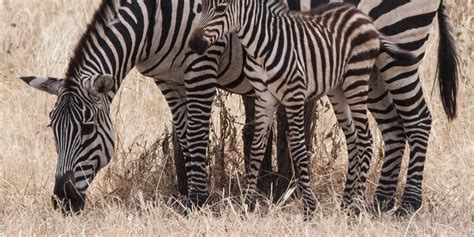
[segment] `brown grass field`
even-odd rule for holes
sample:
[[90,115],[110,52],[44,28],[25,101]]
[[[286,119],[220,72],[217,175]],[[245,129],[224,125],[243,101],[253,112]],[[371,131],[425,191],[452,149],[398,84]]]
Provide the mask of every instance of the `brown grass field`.
[[[437,88],[432,89],[436,68],[437,27],[433,27],[433,32],[421,73],[426,98],[433,114],[433,124],[425,170],[423,207],[411,217],[396,220],[389,212],[377,218],[364,214],[356,218],[347,216],[339,207],[339,196],[342,191],[342,181],[347,160],[342,149],[332,143],[340,140],[340,136],[330,135],[334,117],[329,111],[317,121],[316,148],[312,155],[313,187],[320,204],[312,221],[302,222],[302,201],[290,199],[281,205],[265,205],[245,220],[239,219],[239,206],[229,200],[229,191],[242,172],[242,146],[240,129],[243,121],[241,99],[236,96],[229,97],[225,102],[236,121],[237,142],[226,147],[226,178],[224,186],[214,180],[216,162],[210,162],[211,175],[210,188],[214,202],[209,207],[186,218],[179,214],[171,196],[176,196],[172,166],[164,163],[172,156],[161,152],[161,142],[154,146],[156,139],[163,139],[165,131],[170,131],[170,112],[161,94],[150,79],[140,76],[134,70],[128,77],[114,101],[111,114],[114,121],[119,141],[114,159],[95,180],[89,190],[85,209],[81,215],[64,217],[60,212],[53,210],[51,200],[56,162],[56,155],[51,129],[46,127],[49,113],[55,101],[55,97],[30,88],[16,78],[20,76],[33,75],[63,76],[73,48],[100,0],[46,0],[0,0],[0,235],[130,235],[223,236],[267,235],[288,236],[403,236],[410,235],[429,236],[474,236],[474,88],[474,41],[474,3],[470,0],[446,0],[457,40],[461,65],[458,119],[449,123],[443,113]],[[370,177],[368,197],[372,195],[380,166],[380,155],[376,152]],[[213,145],[219,138],[219,107],[214,113]],[[381,149],[380,135],[375,134],[376,151]]]

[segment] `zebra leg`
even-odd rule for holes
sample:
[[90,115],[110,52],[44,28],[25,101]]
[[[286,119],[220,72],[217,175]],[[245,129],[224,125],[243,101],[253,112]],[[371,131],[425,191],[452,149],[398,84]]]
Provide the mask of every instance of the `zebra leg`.
[[406,135],[410,149],[410,153],[405,187],[400,207],[395,211],[395,215],[404,216],[420,208],[422,203],[422,185],[424,165],[432,121],[430,112],[424,98],[417,67],[413,70],[414,67],[393,67],[381,71],[381,76],[384,80],[393,98],[396,109],[402,120],[404,131]]
[[245,196],[244,207],[247,211],[253,211],[255,207],[255,199],[257,184],[257,180],[261,164],[265,154],[269,132],[271,128],[273,117],[278,106],[278,101],[268,91],[263,92],[263,94],[258,96],[255,102],[255,129],[251,147],[249,167],[246,176],[247,192]]
[[340,127],[345,135],[348,154],[348,168],[346,176],[346,182],[344,187],[343,198],[341,205],[343,209],[344,208],[349,207],[352,203],[352,197],[351,195],[353,191],[357,173],[358,161],[359,161],[358,154],[358,150],[356,142],[357,140],[357,134],[347,101],[344,96],[342,90],[339,88],[328,94],[328,97],[331,103]]
[[379,76],[377,72],[374,72],[369,82],[369,97],[368,102],[369,110],[374,117],[382,134],[384,142],[384,154],[383,163],[378,185],[375,194],[373,202],[373,211],[378,212],[384,212],[392,209],[395,204],[395,197],[400,169],[406,142],[406,138],[401,119],[395,108],[391,94],[390,94],[384,81]]
[[[355,171],[355,180],[353,186],[353,190],[351,194],[352,198],[352,204],[355,214],[358,214],[361,209],[364,209],[365,205],[365,194],[367,174],[369,169],[373,151],[372,144],[372,136],[369,127],[367,114],[368,110],[367,99],[368,101],[368,80],[370,76],[369,74],[365,75],[346,75],[343,87],[344,95],[348,103],[351,115],[357,135],[357,139],[356,144],[358,152],[358,161],[356,167],[354,167]],[[367,82],[364,85],[363,82]]]
[[220,55],[207,53],[203,55],[194,54],[188,57],[189,62],[185,71],[184,78],[186,93],[186,110],[185,123],[186,125],[185,132],[189,158],[186,163],[188,180],[188,207],[196,206],[200,207],[204,204],[208,197],[207,182],[206,159],[206,155],[209,139],[209,133],[212,105],[216,92],[216,83],[219,59]]
[[304,100],[301,100],[301,106],[294,105],[297,99],[293,96],[292,106],[284,106],[286,107],[288,123],[288,137],[290,149],[290,155],[297,166],[299,174],[298,182],[298,186],[300,189],[303,196],[304,208],[304,219],[308,220],[316,208],[316,198],[310,187],[309,157],[306,147],[304,124]]
[[[155,83],[163,94],[166,100],[171,111],[173,124],[179,143],[182,153],[183,153],[184,161],[175,160],[177,177],[178,181],[178,187],[187,187],[188,180],[186,167],[185,163],[188,159],[189,156],[185,133],[186,125],[186,94],[184,86],[178,85],[178,86],[169,84],[156,78]],[[179,190],[182,194],[187,192],[187,190]],[[185,184],[180,184],[181,181]],[[183,166],[179,166],[180,163]],[[173,149],[177,149],[176,147]]]

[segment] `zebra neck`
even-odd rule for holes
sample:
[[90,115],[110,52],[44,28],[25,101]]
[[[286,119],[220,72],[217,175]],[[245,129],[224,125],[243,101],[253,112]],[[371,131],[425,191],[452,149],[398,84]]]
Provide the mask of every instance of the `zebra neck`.
[[75,50],[69,64],[66,74],[66,78],[77,81],[77,84],[84,85],[85,80],[95,75],[111,74],[115,80],[115,86],[109,94],[110,101],[121,85],[122,81],[134,66],[138,60],[144,57],[143,49],[148,38],[150,21],[154,19],[155,1],[134,1],[130,3],[118,0],[104,0],[89,24],[87,29],[76,46]]
[[284,25],[283,23],[288,16],[289,11],[286,5],[279,0],[247,0],[251,3],[241,6],[240,26],[237,34],[248,55],[256,59],[264,57],[275,47],[276,39],[280,36],[281,32],[280,28]]

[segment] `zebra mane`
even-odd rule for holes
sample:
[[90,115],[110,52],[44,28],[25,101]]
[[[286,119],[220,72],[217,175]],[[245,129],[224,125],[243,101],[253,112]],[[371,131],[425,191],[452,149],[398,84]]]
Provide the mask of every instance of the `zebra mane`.
[[289,12],[290,12],[289,5],[288,7],[288,2],[284,0],[257,0],[258,3],[260,3],[264,5],[266,9],[268,9],[272,12],[278,15],[285,14]]
[[66,78],[65,82],[65,86],[76,83],[70,82],[77,72],[77,70],[81,65],[84,59],[85,52],[84,49],[88,41],[92,40],[92,36],[98,33],[98,29],[102,27],[107,27],[108,24],[116,18],[117,10],[120,4],[120,0],[103,0],[99,7],[95,12],[92,19],[89,23],[85,31],[82,35],[79,41],[76,45],[71,58],[70,58],[69,62],[65,76]]
[[284,0],[258,0],[255,2],[265,5],[283,5],[287,6],[287,2]]
[[354,4],[343,2],[331,2],[333,3],[324,4],[310,10],[311,11],[305,12],[306,14],[315,15],[323,14],[329,10],[339,7],[346,6],[354,6]]

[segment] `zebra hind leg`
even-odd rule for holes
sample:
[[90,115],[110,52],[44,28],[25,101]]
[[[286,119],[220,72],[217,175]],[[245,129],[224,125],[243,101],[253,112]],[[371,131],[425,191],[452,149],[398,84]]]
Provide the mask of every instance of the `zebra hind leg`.
[[287,112],[288,126],[288,136],[290,148],[290,153],[292,158],[298,169],[299,175],[298,181],[298,185],[302,193],[304,205],[304,219],[309,220],[316,208],[316,200],[315,196],[310,187],[309,155],[306,149],[305,135],[304,126],[304,102],[303,100],[301,106],[291,106],[294,108],[298,107],[296,110],[286,107]]
[[[421,85],[418,74],[418,69],[413,70],[413,66],[404,68],[399,67],[397,73],[393,73],[390,69],[380,73],[382,77],[387,85],[393,98],[395,106],[402,120],[404,129],[410,149],[410,153],[405,186],[400,207],[393,213],[397,216],[405,216],[419,209],[422,203],[422,186],[424,166],[432,121],[430,112],[424,99]],[[393,77],[394,74],[398,74],[397,76]]]
[[343,195],[343,199],[340,206],[344,209],[352,205],[352,195],[356,179],[356,175],[358,164],[358,150],[356,140],[357,142],[357,133],[351,115],[349,106],[340,87],[332,92],[327,95],[331,103],[337,119],[338,123],[342,130],[345,136],[346,140],[346,144],[348,155],[348,167],[346,175],[346,182],[344,188]]
[[368,110],[367,99],[368,101],[368,83],[371,69],[367,69],[367,74],[354,75],[346,74],[345,77],[345,81],[342,87],[346,99],[349,106],[350,112],[357,135],[357,139],[356,143],[358,152],[358,160],[355,168],[355,178],[353,191],[351,194],[353,202],[351,206],[352,213],[357,215],[366,208],[365,199],[365,195],[367,175],[369,169],[373,151],[372,147],[373,143],[372,136],[369,127],[367,114]]
[[[356,180],[352,195],[351,195],[354,202],[353,209],[352,209],[354,214],[358,215],[361,211],[366,209],[366,202],[365,198],[366,184],[368,172],[373,152],[373,141],[371,131],[370,132],[367,116],[367,111],[364,115],[362,111],[359,116],[356,113],[354,109],[351,109],[351,112],[354,117],[353,118],[357,132],[357,136],[358,158],[358,163],[356,173]],[[350,107],[352,107],[351,101],[350,103]]]
[[251,147],[249,167],[247,167],[246,182],[247,188],[244,199],[244,212],[253,212],[255,208],[255,197],[257,194],[257,180],[261,164],[265,154],[268,137],[274,115],[278,106],[278,101],[268,92],[268,96],[258,97],[255,102],[255,129]]
[[[421,208],[422,202],[422,186],[424,166],[431,127],[431,123],[432,121],[430,112],[422,95],[421,95],[417,108],[417,112],[409,119],[404,118],[404,124],[410,148],[410,153],[407,171],[406,182],[400,206],[394,213],[397,216],[405,216],[410,214]],[[408,111],[402,113],[402,117],[414,112],[415,111]]]
[[379,215],[382,212],[390,211],[395,205],[395,197],[400,170],[406,142],[406,136],[404,132],[401,118],[395,108],[393,100],[384,81],[380,79],[378,73],[373,73],[369,83],[369,98],[368,102],[369,110],[374,117],[377,123],[382,135],[384,143],[384,155],[380,178],[375,193],[371,210],[375,214]]

